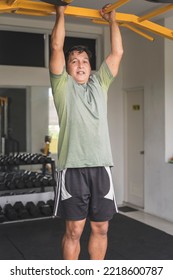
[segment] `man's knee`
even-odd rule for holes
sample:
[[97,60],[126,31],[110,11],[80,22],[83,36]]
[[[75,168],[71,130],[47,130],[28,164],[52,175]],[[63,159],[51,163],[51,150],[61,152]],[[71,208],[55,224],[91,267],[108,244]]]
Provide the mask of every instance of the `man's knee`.
[[91,229],[93,234],[98,234],[103,236],[107,235],[109,224],[107,221],[105,222],[91,222]]
[[79,240],[83,231],[84,226],[85,224],[85,220],[81,220],[83,221],[70,221],[66,222],[66,234],[65,232],[66,237],[71,239],[74,240]]

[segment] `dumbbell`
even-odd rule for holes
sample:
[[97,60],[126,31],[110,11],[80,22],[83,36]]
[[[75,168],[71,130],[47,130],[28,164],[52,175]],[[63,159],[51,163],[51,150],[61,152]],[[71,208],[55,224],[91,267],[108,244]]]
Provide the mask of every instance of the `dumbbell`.
[[53,214],[54,205],[54,201],[55,200],[51,199],[47,201],[47,203],[50,207]]
[[5,182],[0,182],[0,190],[5,190],[6,189],[6,185]]
[[22,176],[22,179],[24,183],[27,188],[31,188],[34,187],[33,183],[33,179],[35,176],[35,172],[31,171],[25,171]]
[[25,206],[31,216],[31,217],[36,218],[41,216],[41,213],[39,208],[31,201],[27,202]]
[[13,156],[8,156],[7,159],[7,164],[12,165],[14,165],[14,161]]
[[6,180],[5,184],[7,189],[12,190],[16,189],[15,188],[15,184],[10,180]]
[[49,184],[48,177],[42,174],[37,173],[35,178],[33,178],[33,181],[32,179],[34,185],[38,187],[39,185],[39,187],[44,186],[48,186]]
[[0,205],[0,223],[2,223],[6,221],[7,220],[2,210],[2,207]]
[[23,180],[22,179],[22,174],[20,173],[15,173],[13,177],[12,181],[14,184],[15,188],[19,189],[23,189],[25,186],[25,184]]
[[43,216],[51,216],[52,215],[52,211],[50,205],[45,203],[44,201],[40,201],[37,203],[37,207],[41,210],[40,211]]
[[8,220],[13,221],[18,219],[18,216],[15,210],[11,204],[9,203],[5,205],[4,210],[5,216],[6,216]]
[[56,186],[57,183],[55,179],[51,177],[48,177],[48,185],[51,186]]
[[0,165],[6,165],[7,163],[7,156],[2,156],[0,159]]
[[19,219],[26,219],[30,218],[29,212],[27,210],[21,201],[17,201],[17,203],[16,201],[13,207],[15,210],[17,214]]
[[0,190],[4,190],[6,188],[5,181],[5,173],[3,172],[1,173],[0,174]]
[[16,165],[20,164],[20,154],[15,154],[17,155],[13,156],[13,164]]
[[48,186],[49,184],[49,182],[47,176],[45,176],[41,175],[40,177],[40,181],[42,186]]
[[38,174],[37,172],[35,175],[36,176],[32,178],[32,180],[34,187],[41,187],[40,176],[39,172]]

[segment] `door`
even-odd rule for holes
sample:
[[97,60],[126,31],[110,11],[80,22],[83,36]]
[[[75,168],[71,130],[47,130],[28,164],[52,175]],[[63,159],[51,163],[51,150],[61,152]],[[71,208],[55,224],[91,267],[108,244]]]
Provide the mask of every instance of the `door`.
[[125,128],[126,134],[125,132],[126,138],[125,161],[126,165],[125,172],[126,176],[125,181],[126,188],[125,193],[125,199],[128,203],[144,208],[144,114],[144,107],[143,103],[144,96],[143,89],[134,89],[132,90],[127,90],[126,93],[126,123]]

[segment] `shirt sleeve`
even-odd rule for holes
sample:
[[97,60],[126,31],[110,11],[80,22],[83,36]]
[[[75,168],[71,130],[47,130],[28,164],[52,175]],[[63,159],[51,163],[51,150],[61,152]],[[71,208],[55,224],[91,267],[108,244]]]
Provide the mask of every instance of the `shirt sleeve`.
[[105,60],[101,65],[99,69],[96,73],[96,77],[104,90],[105,91],[107,91],[111,83],[113,82],[114,78],[114,77],[111,72]]

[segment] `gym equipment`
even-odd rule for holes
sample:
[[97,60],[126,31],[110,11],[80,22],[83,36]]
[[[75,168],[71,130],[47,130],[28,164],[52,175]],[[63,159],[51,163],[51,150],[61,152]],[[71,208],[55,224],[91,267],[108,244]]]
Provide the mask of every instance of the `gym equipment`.
[[41,154],[36,153],[36,154],[29,153],[25,153],[23,154],[17,154],[13,156],[5,155],[1,155],[0,158],[0,166],[10,166],[32,164],[42,164],[51,163],[52,161],[51,157]]
[[13,221],[18,219],[18,216],[15,210],[11,204],[9,203],[5,205],[4,209],[4,213],[8,220]]
[[32,218],[36,218],[41,217],[41,213],[38,207],[31,201],[27,202],[25,206],[29,213]]
[[5,182],[5,173],[0,173],[0,190],[5,190],[6,187]]
[[0,223],[2,223],[6,221],[7,220],[2,210],[2,207],[0,205]]
[[29,219],[30,217],[29,213],[21,201],[17,201],[17,203],[16,201],[13,207],[15,210],[17,214],[19,220],[20,219]]
[[47,201],[47,203],[50,207],[53,214],[54,204],[54,200],[51,199]]
[[71,3],[73,0],[42,0],[40,1],[55,5],[60,6],[65,6]]
[[38,209],[39,208],[42,215],[47,217],[48,216],[52,216],[52,210],[49,204],[48,204],[43,201],[39,201],[37,204]]
[[[151,13],[145,15],[141,17],[132,14],[124,13],[116,13],[116,18],[121,26],[127,28],[149,40],[153,42],[154,38],[146,33],[148,31],[163,37],[173,40],[173,32],[172,30],[161,25],[153,22],[148,20],[149,19],[173,9],[173,5],[169,4],[170,5],[163,5],[164,7],[159,8]],[[36,1],[22,0],[18,1],[14,0],[0,0],[0,13],[6,13],[21,14],[33,16],[49,16],[55,14],[55,5],[48,4],[44,2],[40,1],[40,2]],[[75,6],[69,5],[65,11],[66,16],[73,16],[88,19],[94,23],[101,24],[109,24],[103,20],[98,10],[86,8],[77,7]],[[118,0],[111,5],[107,11],[108,12],[114,9],[118,10],[117,9],[131,0]],[[161,1],[163,2],[158,2],[156,3],[173,3],[171,0]],[[156,2],[154,0],[151,2]]]
[[[28,153],[24,154],[18,154],[13,156],[1,155],[0,158],[0,169],[1,167],[0,176],[0,190],[8,189],[10,190],[14,189],[35,188],[48,186],[52,186],[54,187],[56,186],[55,173],[55,165],[54,160],[51,159],[51,158],[41,154],[35,154]],[[18,169],[16,170],[15,168],[20,165],[24,165],[26,164],[42,164],[43,166],[42,172],[38,172],[23,170],[24,171]],[[47,163],[50,163],[51,167],[51,173],[46,173],[46,169],[45,167]],[[12,165],[12,170],[9,169],[9,165],[11,167]],[[3,172],[2,170],[3,167]]]
[[15,188],[19,189],[23,189],[25,186],[25,184],[21,178],[21,173],[17,173],[15,174],[14,175],[12,181],[14,184]]
[[[17,153],[16,155],[0,155],[0,191],[3,196],[10,195],[20,194],[25,194],[35,192],[44,192],[46,187],[56,187],[55,161],[49,157],[41,154],[24,153],[20,154]],[[4,206],[3,213],[0,207],[0,222],[7,221],[13,221],[31,219],[29,218],[47,217],[52,216],[53,212],[53,201],[50,200],[48,204],[41,200],[37,205],[30,201],[25,205],[20,201],[15,202],[13,206],[9,203]],[[38,171],[32,171],[20,169],[19,168],[20,165],[27,165],[30,164],[40,164],[44,167]],[[46,172],[45,165],[50,162],[51,168],[51,173]],[[13,192],[10,191],[13,190]]]

